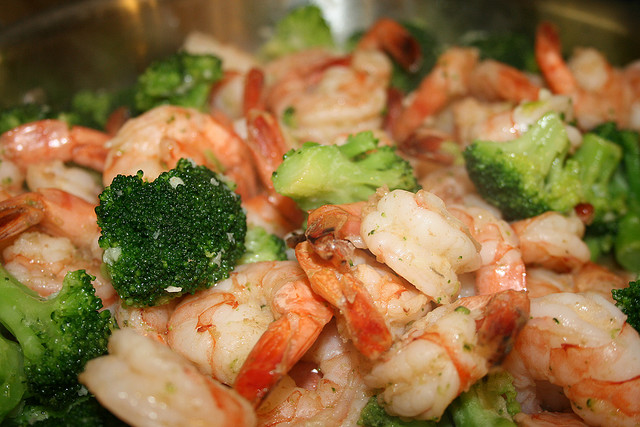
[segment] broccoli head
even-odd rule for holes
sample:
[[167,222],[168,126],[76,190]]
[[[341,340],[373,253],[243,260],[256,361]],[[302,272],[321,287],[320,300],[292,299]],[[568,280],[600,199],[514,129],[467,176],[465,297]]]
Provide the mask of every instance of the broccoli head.
[[124,304],[138,306],[157,305],[184,294],[210,287],[219,280],[226,278],[244,252],[244,243],[246,232],[246,217],[241,206],[240,197],[227,186],[222,177],[204,166],[198,166],[186,159],[180,159],[174,169],[163,173],[153,181],[144,181],[142,171],[132,176],[118,175],[100,195],[96,212],[101,232],[98,245],[105,250],[104,260],[114,286]]
[[629,286],[625,288],[617,289],[612,290],[612,298],[616,301],[616,305],[623,313],[627,315],[627,321],[636,331],[640,332],[640,280],[629,282]]
[[500,209],[507,220],[513,220],[532,217],[550,210],[564,212],[572,208],[582,200],[582,187],[579,177],[579,163],[568,158],[569,141],[561,119],[556,113],[551,112],[543,116],[524,134],[514,140],[506,142],[484,141],[475,141],[465,149],[463,153],[468,174],[482,197]]
[[277,22],[273,34],[270,38],[261,48],[261,55],[267,59],[271,59],[313,47],[321,47],[332,48],[335,44],[329,25],[323,17],[321,9],[315,5],[308,5],[295,8]]
[[[82,388],[77,379],[78,373],[82,371],[87,361],[107,352],[107,344],[113,325],[113,321],[109,310],[99,311],[102,307],[102,301],[95,295],[95,291],[91,282],[94,278],[82,270],[67,273],[60,291],[51,298],[42,298],[20,283],[0,266],[0,322],[20,345],[28,395],[35,398],[44,405],[53,406],[64,404],[76,399]],[[6,403],[7,395],[3,393],[1,407]]]
[[141,113],[163,104],[170,104],[202,110],[206,107],[207,101],[212,85],[222,77],[221,60],[213,55],[201,55],[184,52],[178,52],[164,59],[154,62],[139,76],[136,84],[134,96],[136,109]]
[[57,118],[57,113],[53,111],[49,105],[43,104],[27,103],[0,111],[0,134],[1,134],[23,124],[39,120]]
[[248,226],[247,233],[245,239],[245,245],[246,251],[239,261],[238,264],[244,264],[263,261],[278,261],[287,259],[286,248],[284,240],[275,235],[268,232],[262,227],[258,226]]
[[292,150],[285,154],[283,161],[272,177],[275,190],[282,195],[290,197],[304,210],[310,210],[326,204],[342,204],[365,200],[379,188],[386,185],[390,190],[399,189],[417,191],[419,187],[410,164],[397,154],[394,147],[380,145],[370,130],[349,136],[345,145],[322,145],[308,141],[300,149]]

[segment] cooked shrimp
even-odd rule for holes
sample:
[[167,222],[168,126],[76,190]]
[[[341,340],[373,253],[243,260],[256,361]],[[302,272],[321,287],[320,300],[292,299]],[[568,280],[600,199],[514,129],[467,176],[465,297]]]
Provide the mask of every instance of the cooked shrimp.
[[271,388],[300,358],[313,343],[326,323],[331,319],[332,313],[321,299],[312,292],[305,274],[295,261],[253,263],[240,266],[226,279],[212,288],[187,297],[179,303],[169,320],[168,342],[170,347],[193,362],[204,372],[226,384],[232,385],[256,407]]
[[585,229],[584,224],[577,216],[566,216],[556,212],[549,211],[535,217],[517,221],[511,224],[520,241],[520,247],[525,264],[535,266],[542,266],[560,272],[568,272],[578,268],[590,260],[590,250],[582,239]]
[[438,419],[452,400],[489,372],[489,368],[503,358],[512,340],[525,323],[529,312],[529,302],[525,292],[505,291],[497,294],[462,298],[455,302],[437,308],[415,323],[411,328],[381,359],[365,377],[365,383],[371,387],[381,389],[378,400],[389,414],[426,420]]
[[168,325],[169,319],[179,301],[175,299],[163,305],[146,307],[134,307],[119,303],[115,306],[114,311],[115,318],[117,323],[120,328],[129,328],[135,330],[138,334],[150,337],[159,342],[166,344],[167,342]]
[[81,269],[97,278],[92,281],[97,296],[101,298],[104,307],[111,307],[117,300],[117,295],[110,282],[103,274],[101,268],[101,258],[92,257],[77,247],[66,237],[55,237],[47,234],[34,231],[29,231],[21,234],[14,240],[11,245],[5,248],[2,254],[4,267],[22,283],[43,297],[57,292],[61,289],[63,280],[67,272]]
[[471,48],[452,47],[441,55],[433,69],[416,90],[409,96],[409,104],[403,111],[393,127],[393,135],[398,142],[406,139],[418,128],[425,118],[438,112],[452,100],[467,93],[469,77],[478,60],[478,51]]
[[542,412],[535,414],[528,414],[521,412],[514,416],[514,420],[518,426],[525,427],[579,427],[588,426],[579,417],[571,413],[549,412]]
[[59,120],[47,119],[24,124],[6,132],[0,136],[0,147],[3,159],[8,159],[24,171],[29,165],[48,162],[54,160],[76,163],[98,171],[103,171],[107,154],[105,144],[108,139],[108,135],[96,130],[79,126],[69,126],[66,122]]
[[[332,56],[323,51],[306,52],[282,58],[267,66],[267,81],[271,82],[267,87],[266,105],[268,109],[287,124],[286,130],[298,144],[308,141],[330,144],[340,135],[381,128],[387,99],[386,92],[391,73],[391,64],[388,58],[378,50],[355,50],[351,57],[344,58]],[[287,71],[280,77],[276,76],[283,68]],[[318,59],[309,58],[314,53]]]
[[133,426],[207,426],[214,420],[217,425],[226,426],[252,426],[256,424],[256,417],[249,403],[233,390],[200,373],[196,368],[183,358],[166,347],[129,329],[114,330],[109,342],[109,354],[93,359],[86,364],[84,372],[79,375],[79,379],[102,404],[122,420]]
[[61,190],[79,197],[90,203],[97,203],[99,195],[103,190],[100,176],[83,168],[66,165],[61,161],[51,161],[51,162],[34,165],[30,165],[27,169],[25,179],[26,184],[29,189],[36,190],[40,188],[55,188]]
[[633,91],[631,87],[632,83],[626,81],[622,72],[609,64],[603,54],[593,49],[577,49],[568,64],[563,60],[561,43],[556,27],[548,22],[543,22],[538,27],[536,34],[535,53],[538,64],[547,83],[553,92],[572,96],[576,116],[579,126],[584,130],[588,130],[603,122],[610,121],[615,121],[622,127],[629,127],[631,114],[631,103],[638,101],[631,98]]
[[482,261],[482,265],[476,272],[476,290],[478,294],[488,294],[510,289],[519,291],[526,289],[525,282],[525,267],[518,237],[509,224],[489,211],[479,207],[467,207],[459,205],[449,205],[448,211],[463,222],[468,228],[474,239],[480,243],[481,247],[480,254]]
[[472,96],[487,101],[501,101],[506,100],[518,103],[525,101],[534,101],[538,99],[540,87],[525,74],[519,70],[506,64],[493,60],[487,59],[479,63],[473,70],[469,78],[469,90]]
[[250,151],[243,141],[231,130],[222,125],[211,116],[192,109],[174,106],[164,105],[153,109],[127,122],[107,144],[109,150],[103,176],[103,183],[108,186],[117,174],[133,175],[142,169],[146,180],[153,180],[161,173],[174,167],[178,160],[183,157],[190,158],[198,164],[205,165],[229,177],[237,186],[236,191],[247,200],[257,193],[256,175],[252,164]]
[[360,413],[371,393],[364,383],[362,376],[362,360],[355,348],[349,342],[345,342],[339,334],[334,322],[330,322],[324,329],[312,347],[279,383],[257,410],[259,426],[331,425],[355,425]]
[[537,382],[548,382],[562,389],[575,413],[590,425],[638,425],[640,419],[640,335],[625,321],[626,317],[615,305],[595,293],[556,293],[531,300],[531,318],[516,339],[512,351],[507,357],[503,365],[515,378],[514,383],[519,390],[518,398],[522,404],[524,412],[537,413],[542,409],[536,395]]
[[449,213],[441,199],[431,193],[421,190],[414,194],[403,190],[395,190],[391,192],[379,191],[376,197],[363,212],[360,233],[367,247],[377,258],[436,302],[445,303],[452,301],[458,294],[460,286],[457,274],[475,270],[481,266],[480,245],[471,235],[467,227],[459,220]]
[[33,228],[54,236],[65,237],[69,238],[73,244],[82,249],[87,250],[96,258],[100,258],[102,253],[97,243],[100,232],[96,222],[95,205],[73,195],[57,189],[41,189],[36,192],[24,193],[0,202],[0,241],[14,237],[27,230]]

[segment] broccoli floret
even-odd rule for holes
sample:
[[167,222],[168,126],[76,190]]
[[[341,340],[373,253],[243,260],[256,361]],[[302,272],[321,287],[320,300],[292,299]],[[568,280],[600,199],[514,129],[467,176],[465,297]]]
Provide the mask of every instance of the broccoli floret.
[[8,339],[3,336],[0,330],[0,424],[8,413],[12,411],[21,401],[26,389],[26,377],[23,364],[23,357],[21,348],[19,344]]
[[616,305],[623,313],[627,315],[627,321],[636,331],[640,332],[640,280],[629,282],[629,286],[625,288],[617,289],[612,290],[612,298],[616,301]]
[[39,120],[57,118],[57,114],[49,105],[43,104],[29,103],[5,109],[0,112],[0,134],[1,134],[23,124]]
[[232,191],[220,175],[203,166],[197,166],[187,159],[181,159],[174,169],[163,173],[152,182],[144,181],[142,171],[132,176],[118,175],[100,195],[96,212],[101,232],[98,245],[105,250],[104,260],[114,287],[125,304],[137,306],[159,305],[184,294],[210,287],[218,281],[227,277],[245,251],[246,217],[240,203],[240,196]]
[[475,31],[464,34],[462,37],[459,44],[478,48],[480,53],[480,59],[493,59],[529,73],[539,73],[534,51],[534,39],[531,33],[527,33],[515,31],[497,32],[482,32]]
[[213,84],[222,77],[221,60],[213,55],[202,54],[202,55],[179,52],[153,63],[139,76],[136,84],[134,97],[136,110],[141,113],[163,104],[170,104],[204,110],[207,104],[207,99]]
[[68,405],[61,408],[43,406],[28,399],[23,405],[20,412],[7,418],[4,427],[24,426],[51,427],[123,427],[127,425],[101,405],[92,395],[86,394],[79,397]]
[[325,204],[341,204],[365,200],[379,188],[386,185],[392,190],[397,189],[415,191],[419,188],[411,167],[409,163],[396,154],[394,147],[380,145],[370,130],[349,136],[345,145],[322,145],[308,141],[300,149],[292,150],[285,154],[283,162],[273,174],[272,179],[276,192],[291,198],[304,210],[314,209]]
[[479,380],[467,391],[458,396],[448,407],[447,411],[451,416],[455,426],[459,427],[492,426],[500,427],[517,426],[512,417],[520,412],[520,406],[516,399],[517,393],[513,384],[513,378],[507,371],[496,370]]
[[27,383],[28,393],[44,405],[55,406],[70,402],[77,398],[82,388],[77,379],[78,373],[82,371],[86,362],[107,352],[107,342],[113,326],[112,316],[108,310],[100,311],[103,302],[96,296],[91,281],[95,278],[82,270],[67,273],[60,291],[51,298],[42,298],[20,283],[0,266],[0,322],[19,344],[23,355],[24,371]]
[[438,422],[432,421],[405,419],[395,416],[389,415],[382,406],[380,406],[376,396],[372,396],[369,400],[361,412],[357,424],[366,427],[452,427],[453,425],[447,413],[445,413]]
[[260,54],[266,59],[273,59],[288,54],[300,51],[308,48],[317,47],[333,48],[335,44],[330,28],[327,22],[323,17],[321,9],[315,5],[308,5],[295,8],[277,22],[273,34],[265,44],[261,47]]
[[484,141],[475,141],[465,149],[463,153],[467,170],[471,179],[482,197],[499,208],[508,221],[536,216],[546,211],[553,210],[563,212],[567,211],[582,201],[582,187],[579,177],[579,166],[577,161],[567,158],[569,147],[569,141],[561,119],[556,113],[551,112],[543,116],[524,134],[514,140],[506,142]]
[[263,261],[287,260],[286,247],[284,240],[275,235],[269,233],[263,228],[259,226],[248,226],[247,233],[245,239],[245,245],[246,251],[239,261],[238,264],[244,264]]
[[87,90],[81,91],[75,94],[72,99],[68,111],[60,114],[60,118],[68,122],[73,125],[80,125],[100,130],[104,129],[111,114],[117,107],[124,107],[129,110],[133,110],[132,90],[126,88],[126,90],[110,92],[104,91],[93,91]]

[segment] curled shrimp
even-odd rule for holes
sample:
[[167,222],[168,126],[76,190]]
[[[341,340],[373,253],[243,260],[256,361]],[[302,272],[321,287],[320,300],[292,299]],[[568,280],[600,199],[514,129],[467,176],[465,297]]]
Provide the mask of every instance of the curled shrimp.
[[370,395],[370,390],[364,383],[362,375],[362,361],[358,352],[351,343],[344,341],[338,332],[335,322],[330,322],[324,329],[314,344],[301,359],[277,385],[257,410],[258,425],[265,426],[320,425],[355,425],[361,411]]
[[175,299],[163,305],[146,307],[136,307],[123,304],[116,304],[113,310],[116,321],[120,328],[128,328],[136,331],[138,334],[152,338],[160,343],[167,344],[168,325],[170,317],[179,301]]
[[28,165],[57,160],[68,162],[72,162],[88,167],[97,171],[103,171],[107,152],[105,145],[108,139],[108,135],[96,130],[80,126],[70,126],[64,121],[51,119],[47,119],[24,124],[6,132],[0,136],[0,144],[3,159],[8,159],[25,171]]
[[312,292],[305,274],[295,261],[253,263],[240,266],[226,279],[212,288],[187,297],[179,303],[169,320],[167,339],[170,347],[193,362],[204,372],[226,384],[233,384],[235,389],[255,406],[259,404],[273,386],[299,359],[313,343],[326,323],[331,319],[332,313],[321,299]]
[[428,420],[438,419],[452,400],[489,372],[489,368],[503,358],[512,340],[526,322],[529,310],[529,301],[525,293],[508,290],[495,294],[462,298],[451,304],[440,306],[415,323],[407,333],[384,354],[365,378],[365,384],[380,390],[378,401],[392,415]]
[[525,265],[540,266],[560,272],[568,272],[579,268],[590,260],[590,252],[588,247],[582,239],[585,230],[584,223],[576,216],[569,217],[556,212],[549,211],[535,217],[517,221],[511,224],[520,241],[520,247]]
[[375,22],[361,38],[356,46],[356,50],[378,50],[386,52],[394,59],[405,69],[409,71],[416,71],[420,65],[422,59],[422,55],[419,43],[413,37],[404,27],[394,20],[387,18],[381,18]]
[[640,420],[640,367],[640,335],[625,321],[626,317],[613,303],[594,293],[556,293],[531,300],[531,317],[515,341],[513,350],[506,358],[503,366],[512,373],[524,413],[537,413],[543,409],[535,390],[539,383],[548,383],[560,388],[566,397],[565,403],[589,425],[637,425]]
[[362,214],[360,234],[366,246],[380,261],[388,266],[418,289],[438,303],[449,303],[458,295],[460,284],[457,274],[476,270],[481,266],[480,245],[471,235],[467,227],[447,210],[443,201],[433,194],[423,190],[413,193],[402,190],[395,190],[390,192],[379,191]]
[[554,93],[565,94],[571,96],[574,105],[576,118],[581,129],[588,130],[605,121],[615,121],[622,127],[629,127],[632,116],[632,104],[637,104],[637,93],[633,89],[633,81],[627,79],[622,71],[614,68],[607,61],[603,54],[594,49],[577,49],[568,64],[564,61],[560,39],[557,28],[549,22],[543,22],[538,27],[536,32],[535,51],[536,60],[548,85]]
[[250,151],[240,137],[232,130],[224,126],[210,115],[188,108],[166,105],[155,108],[133,119],[128,120],[111,140],[107,143],[109,150],[103,175],[103,184],[108,186],[117,174],[134,175],[139,170],[143,171],[146,179],[153,180],[161,173],[174,167],[179,159],[185,157],[226,175],[236,183],[237,191],[245,200],[257,194],[257,182]]
[[496,216],[491,212],[479,207],[454,205],[448,207],[449,212],[462,221],[469,229],[475,240],[479,242],[481,246],[480,255],[482,259],[482,266],[476,270],[476,290],[478,294],[489,294],[508,289],[518,290],[525,290],[525,265],[519,245],[519,238],[508,223]]
[[136,426],[200,426],[209,424],[214,420],[218,425],[233,426],[252,426],[256,424],[255,415],[249,403],[233,390],[200,373],[197,369],[182,357],[163,345],[128,328],[114,330],[108,344],[109,354],[93,359],[87,363],[84,370],[79,376],[79,381],[87,387],[105,407],[127,423]]

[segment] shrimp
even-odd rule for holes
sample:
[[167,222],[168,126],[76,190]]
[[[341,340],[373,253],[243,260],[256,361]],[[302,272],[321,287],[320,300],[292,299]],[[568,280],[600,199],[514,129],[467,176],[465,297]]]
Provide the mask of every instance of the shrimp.
[[205,165],[227,176],[237,184],[237,191],[245,200],[257,194],[257,182],[250,151],[244,142],[231,130],[222,125],[211,116],[193,109],[175,106],[165,105],[155,108],[133,119],[128,120],[118,132],[107,144],[109,150],[103,175],[103,184],[108,186],[117,174],[134,175],[139,170],[143,171],[146,179],[153,180],[161,173],[174,167],[178,160],[183,157],[190,158],[198,164]]
[[370,389],[364,384],[361,368],[363,360],[351,343],[344,341],[338,332],[335,324],[332,320],[323,330],[321,334],[313,345],[302,358],[279,383],[257,410],[258,426],[330,425],[355,425],[361,411],[371,394]]
[[402,190],[386,191],[380,189],[362,215],[360,234],[367,248],[377,257],[378,261],[384,263],[418,289],[438,303],[447,303],[455,299],[461,287],[456,274],[477,270],[481,265],[480,245],[472,236],[466,226],[458,219],[448,212],[442,200],[433,194],[423,190],[413,193]]
[[332,318],[332,313],[321,299],[312,292],[305,274],[295,261],[253,263],[239,266],[229,278],[219,283],[215,287],[187,297],[180,302],[169,319],[167,340],[170,347],[196,364],[200,369],[223,383],[231,385],[254,405],[258,405],[272,387],[299,359],[316,339],[323,327]]
[[488,294],[508,289],[519,290],[525,290],[525,266],[519,244],[519,239],[509,224],[489,211],[479,207],[466,207],[459,205],[448,206],[450,213],[462,221],[469,229],[472,235],[481,245],[480,255],[482,259],[482,265],[476,272],[476,289],[478,294]]
[[613,303],[594,293],[556,293],[531,300],[531,317],[515,341],[513,349],[502,365],[512,374],[524,412],[536,413],[543,409],[537,400],[536,389],[538,383],[548,383],[561,388],[574,412],[590,425],[638,425],[640,419],[640,335],[625,321],[626,317]]
[[365,377],[365,383],[369,386],[381,390],[377,400],[389,414],[426,420],[438,419],[452,400],[489,372],[490,367],[504,357],[513,339],[525,323],[529,312],[529,301],[526,293],[509,290],[494,294],[462,298],[451,304],[440,306],[415,323],[411,328],[380,360]]
[[96,130],[80,126],[70,126],[64,121],[51,119],[47,119],[24,124],[6,132],[0,136],[0,144],[3,159],[8,159],[24,171],[29,165],[58,160],[65,162],[73,162],[97,171],[103,171],[107,154],[105,144],[109,138],[107,134]]
[[217,425],[228,426],[252,426],[256,424],[256,417],[249,403],[233,390],[200,373],[197,369],[182,357],[161,344],[141,335],[127,328],[114,331],[108,343],[109,354],[90,360],[78,378],[100,402],[104,406],[124,421],[133,426],[207,426],[214,420]]
[[416,39],[401,25],[392,19],[382,18],[375,22],[361,38],[356,46],[356,50],[380,50],[387,53],[400,64],[401,67],[410,72],[415,72],[419,68],[422,58],[422,54],[420,46]]
[[469,79],[469,90],[471,95],[486,101],[501,101],[506,100],[518,103],[526,101],[534,101],[538,99],[540,87],[526,75],[519,70],[506,64],[493,60],[487,59],[479,63],[473,70]]
[[63,164],[63,161],[55,160],[50,162],[35,165],[31,165],[26,169],[25,181],[28,188],[33,190],[37,190],[41,188],[54,188],[65,191],[81,198],[90,203],[97,203],[99,194],[103,191],[100,175],[86,169]]
[[87,250],[96,258],[100,258],[102,253],[97,243],[100,231],[96,222],[95,205],[73,195],[57,189],[40,189],[40,191],[24,193],[0,202],[0,242],[9,239],[31,228],[42,231],[53,236],[66,237],[79,248]]
[[[266,67],[268,86],[265,100],[267,109],[286,124],[286,130],[297,144],[308,141],[330,144],[340,135],[381,128],[387,99],[386,91],[391,73],[391,63],[384,54],[376,50],[356,50],[349,58],[336,57],[323,51],[315,50],[291,55],[275,61]],[[283,76],[278,77],[279,69],[287,70]],[[308,58],[313,54],[318,58]]]
[[590,260],[590,250],[582,238],[585,230],[584,223],[576,216],[565,216],[557,212],[549,211],[535,217],[517,221],[511,224],[520,241],[520,247],[525,265],[540,266],[560,272],[568,272],[577,269]]
[[150,337],[163,344],[167,344],[168,325],[169,319],[179,301],[175,299],[163,305],[146,307],[134,307],[119,303],[115,305],[114,314],[117,323],[120,328],[129,328],[135,330],[138,334]]
[[588,130],[603,122],[610,121],[616,121],[618,125],[625,128],[629,126],[632,113],[631,103],[637,102],[637,98],[632,100],[633,91],[631,82],[627,81],[623,72],[612,67],[601,53],[593,49],[577,49],[567,65],[563,59],[560,39],[556,27],[548,22],[543,22],[537,27],[535,46],[535,56],[546,82],[554,93],[569,95],[573,100],[575,112],[579,127],[584,130]]

